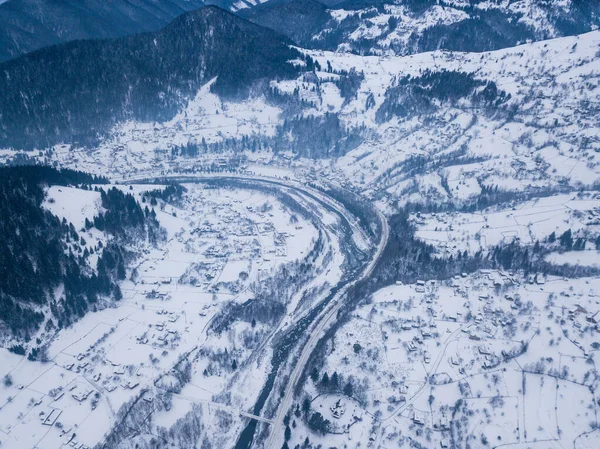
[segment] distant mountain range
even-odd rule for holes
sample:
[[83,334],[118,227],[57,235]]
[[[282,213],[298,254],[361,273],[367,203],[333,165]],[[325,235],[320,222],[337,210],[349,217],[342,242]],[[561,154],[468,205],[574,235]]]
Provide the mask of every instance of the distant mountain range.
[[389,53],[403,55],[438,49],[465,51],[485,51],[513,46],[524,42],[577,34],[593,30],[600,25],[600,2],[584,0],[566,0],[558,3],[546,0],[503,1],[463,0],[324,0],[185,0],[114,0],[107,2],[96,0],[8,0],[0,3],[0,62],[25,54],[40,48],[79,39],[115,38],[142,32],[158,30],[183,13],[210,4],[232,11],[257,24],[273,29],[306,48],[349,51],[362,54]]
[[[300,73],[312,71],[312,60],[292,46],[369,55],[408,55],[437,49],[471,52],[480,52],[515,46],[520,43],[586,32],[600,26],[600,2],[565,0],[558,4],[544,0],[501,1],[405,0],[394,3],[380,0],[352,0],[326,5],[315,0],[273,0],[252,7],[227,0],[210,0],[237,12],[233,14],[216,6],[205,6],[190,12],[183,11],[202,5],[203,0],[133,0],[102,4],[87,0],[78,3],[71,0],[8,0],[0,10],[0,59],[35,48],[64,41],[0,63],[0,147],[42,148],[59,143],[94,144],[116,124],[128,120],[165,122],[182,110],[204,84],[216,78],[211,90],[223,98],[244,98],[252,89],[264,93],[274,80],[296,78]],[[353,87],[338,85],[346,102],[351,98]],[[122,36],[109,39],[74,39]],[[289,102],[297,93],[280,101]],[[337,83],[346,83],[343,75]],[[172,19],[166,27],[156,30]]]
[[0,62],[43,47],[78,39],[101,38],[113,38],[146,31],[153,31],[159,29],[184,12],[196,9],[204,5],[203,0],[111,0],[107,1],[93,0],[8,0],[0,3]]

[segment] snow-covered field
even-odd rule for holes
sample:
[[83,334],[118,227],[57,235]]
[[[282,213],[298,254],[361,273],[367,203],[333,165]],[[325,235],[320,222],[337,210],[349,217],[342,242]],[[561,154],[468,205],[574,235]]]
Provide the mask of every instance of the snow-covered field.
[[550,254],[545,258],[550,262],[559,265],[565,264],[583,266],[600,267],[600,251],[593,249],[573,252],[555,252]]
[[[600,234],[600,194],[593,192],[582,192],[575,194],[563,194],[521,202],[508,209],[502,209],[491,207],[480,212],[470,213],[456,213],[420,214],[412,217],[417,229],[416,236],[423,240],[436,246],[441,254],[456,255],[457,251],[472,253],[503,243],[511,243],[514,239],[526,245],[533,245],[537,241],[542,242],[553,233],[558,236],[570,229],[574,235],[581,235],[593,240]],[[560,257],[552,260],[560,265]]]
[[[393,448],[418,443],[420,447],[467,447],[497,447],[508,443],[517,447],[572,447],[592,449],[597,446],[597,379],[594,361],[599,347],[595,323],[600,315],[600,278],[573,280],[539,276],[530,282],[514,273],[482,270],[475,274],[446,281],[390,286],[375,293],[371,303],[358,309],[352,319],[340,329],[326,353],[326,360],[316,381],[310,380],[305,393],[311,400],[311,412],[320,412],[338,431],[319,438],[298,419],[292,433],[291,446],[302,442],[308,436],[312,442],[349,448],[360,447],[372,437],[376,447]],[[340,379],[340,390],[350,379],[355,386],[351,397],[324,392],[322,377],[327,372],[330,380],[334,372]],[[335,402],[339,399],[346,410],[342,417],[336,416]]]

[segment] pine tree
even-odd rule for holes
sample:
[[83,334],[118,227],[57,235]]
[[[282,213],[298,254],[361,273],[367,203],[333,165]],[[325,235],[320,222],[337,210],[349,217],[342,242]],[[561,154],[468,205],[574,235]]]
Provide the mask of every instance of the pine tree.
[[115,300],[118,301],[122,300],[123,296],[120,288],[118,284],[114,287],[113,295]]
[[331,386],[333,390],[336,390],[339,386],[339,377],[337,373],[338,372],[334,372],[331,378]]
[[348,382],[345,386],[343,392],[346,396],[352,397],[353,393],[353,386],[351,382]]
[[316,367],[313,367],[313,369],[310,376],[312,381],[316,384],[319,378],[319,373]]

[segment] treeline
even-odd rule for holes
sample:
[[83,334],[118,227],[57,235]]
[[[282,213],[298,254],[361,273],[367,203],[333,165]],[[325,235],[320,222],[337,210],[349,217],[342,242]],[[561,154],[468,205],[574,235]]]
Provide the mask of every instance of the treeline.
[[571,186],[541,187],[541,188],[533,186],[523,190],[517,191],[508,191],[500,188],[496,185],[482,185],[480,194],[474,199],[469,202],[463,204],[455,210],[457,211],[472,212],[479,210],[483,210],[491,206],[502,204],[514,204],[523,202],[535,198],[539,198],[548,197],[560,193],[572,192]]
[[[284,314],[286,309],[284,304],[280,302],[274,301],[270,298],[261,297],[251,299],[241,304],[233,302],[228,303],[219,314],[216,315],[211,324],[210,329],[219,335],[226,330],[237,321],[242,321],[251,323],[253,327],[258,323],[268,324],[270,326],[275,325]],[[277,280],[281,281],[284,279],[280,278]]]
[[188,191],[185,187],[179,184],[171,184],[163,189],[155,189],[148,191],[144,192],[142,196],[142,202],[150,202],[151,206],[157,205],[157,199],[167,202],[176,201],[182,198],[183,194]]
[[[541,242],[537,241],[532,245],[522,245],[517,241],[513,241],[507,244],[500,244],[493,247],[488,251],[487,257],[491,262],[491,267],[522,271],[526,274],[547,274],[568,277],[577,277],[598,275],[600,271],[597,267],[589,267],[566,264],[558,265],[545,261],[545,256],[553,251],[581,251],[585,249],[588,240],[583,237],[574,236],[570,228],[558,236],[553,232]],[[596,249],[600,249],[600,235],[591,240]]]
[[466,145],[462,145],[459,149],[444,154],[426,155],[412,155],[401,161],[396,162],[388,169],[376,179],[376,182],[385,182],[387,177],[392,177],[401,176],[401,179],[410,179],[427,172],[440,171],[440,169],[460,165],[466,165],[481,162],[487,160],[482,156],[476,156],[468,154],[468,150]]
[[[554,231],[545,239],[548,244],[556,244],[560,250],[569,251],[573,250],[576,251],[580,251],[585,250],[587,241],[587,239],[583,237],[578,237],[574,236],[571,229],[568,229],[558,237]],[[600,250],[600,235],[597,235],[595,239],[593,239],[593,243],[596,249],[596,250]]]
[[50,295],[50,309],[59,329],[69,325],[86,314],[94,305],[100,297],[111,297],[117,301],[122,299],[122,294],[118,282],[125,279],[125,262],[122,248],[114,244],[105,246],[98,260],[96,273],[89,269],[87,265],[70,256],[67,264],[65,264],[63,276],[60,280],[64,286],[64,301],[60,302],[53,301]]
[[[276,133],[274,137],[256,136],[243,136],[238,139],[229,138],[219,142],[207,143],[204,139],[200,142],[190,142],[172,147],[169,154],[172,158],[180,156],[193,158],[201,154],[218,154],[226,152],[238,153],[235,157],[227,161],[227,168],[234,167],[245,162],[247,158],[242,152],[247,151],[271,150],[275,153],[291,152],[298,157],[316,158],[316,159],[341,156],[356,148],[369,136],[370,132],[365,125],[349,128],[341,121],[337,113],[328,113],[321,116],[305,115],[298,114],[285,119],[276,128]],[[298,111],[305,107],[305,103],[299,103]],[[216,164],[212,164],[214,169],[222,169]]]
[[342,122],[337,114],[327,113],[322,116],[299,116],[289,119],[285,119],[283,123],[277,126],[276,135],[271,142],[272,147],[275,152],[290,151],[302,157],[319,158],[340,156],[357,147],[362,142],[367,131],[365,126],[353,128],[347,128]]
[[[300,91],[297,86],[292,93],[283,92],[276,86],[270,86],[265,92],[265,98],[268,103],[283,109],[283,115],[287,117],[300,114],[304,109],[317,107],[317,105],[313,102],[300,97]],[[317,90],[318,82],[318,77],[310,75],[310,78],[317,84],[312,86],[312,90],[318,95],[321,93]]]
[[410,53],[433,51],[440,49],[454,51],[482,52],[515,46],[528,40],[536,40],[535,30],[513,16],[493,8],[488,9],[483,13],[468,7],[464,7],[472,16],[458,22],[449,24],[437,23],[425,29],[421,32],[413,32],[401,50]]
[[153,245],[162,239],[160,227],[154,209],[149,209],[147,205],[143,210],[132,194],[123,192],[123,191],[114,187],[105,192],[101,187],[100,190],[102,207],[106,210],[93,218],[93,223],[86,219],[86,228],[96,227],[99,231],[105,231],[117,237],[125,239],[133,237],[141,237],[149,240]]
[[461,99],[469,100],[472,107],[485,108],[496,108],[511,97],[503,91],[499,90],[495,82],[476,79],[473,73],[446,70],[434,71],[427,69],[422,75],[415,77],[408,75],[400,78],[390,87],[386,91],[384,101],[376,113],[376,120],[381,123],[388,121],[394,117],[409,117],[414,115],[429,114],[435,112],[440,103],[455,104]]
[[[266,148],[265,139],[257,136],[251,136],[244,135],[240,139],[234,138],[227,138],[217,142],[207,143],[204,137],[200,142],[190,141],[185,144],[172,146],[170,150],[170,155],[173,159],[178,156],[189,157],[194,158],[201,154],[209,154],[214,153],[218,154],[226,152],[242,153],[245,151],[250,151],[254,152]],[[243,154],[237,154],[231,157],[228,157],[227,166],[236,166],[246,162],[247,156]]]
[[414,226],[409,220],[409,213],[404,209],[389,219],[390,236],[386,247],[375,270],[371,283],[363,292],[373,291],[398,281],[413,283],[420,279],[446,279],[462,273],[471,273],[483,268],[521,271],[524,275],[535,274],[552,275],[572,277],[587,276],[598,274],[598,268],[566,265],[556,265],[546,261],[545,256],[550,252],[557,249],[568,250],[585,247],[585,239],[574,238],[569,229],[558,238],[553,233],[543,242],[536,242],[532,245],[525,245],[516,240],[493,246],[485,251],[481,250],[469,255],[466,251],[459,251],[449,256],[436,255],[436,248],[416,238]]
[[463,257],[463,253],[449,259],[435,256],[435,247],[416,238],[414,234],[414,227],[409,220],[410,214],[402,210],[389,219],[389,235],[388,242],[382,254],[372,277],[371,284],[366,290],[373,291],[390,284],[400,281],[407,283],[412,283],[419,279],[445,278],[464,272],[472,272],[481,267],[481,254],[477,254],[473,257]]
[[75,186],[86,184],[107,184],[108,180],[106,177],[98,176],[76,170],[68,169],[56,169],[52,167],[44,165],[14,165],[12,166],[0,166],[0,185],[10,184],[11,185],[23,183],[33,187],[31,190],[34,194],[35,187],[41,184],[50,185]]
[[331,375],[327,372],[320,373],[315,366],[313,368],[310,377],[317,391],[322,394],[342,394],[352,398],[359,392],[360,400],[364,400],[364,386],[358,385],[354,377],[351,375],[346,378],[346,376],[336,371],[334,371]]
[[[493,206],[502,207],[509,207],[515,204],[531,200],[535,198],[543,198],[563,193],[571,193],[573,189],[569,186],[537,187],[533,186],[525,190],[515,191],[511,191],[502,189],[497,185],[485,185],[481,185],[481,193],[475,197],[469,198],[463,201],[429,202],[408,202],[401,209],[410,213],[437,213],[460,212],[470,213],[483,210]],[[423,168],[416,168],[416,171],[408,170],[407,174],[421,172]],[[476,158],[460,158],[461,161],[476,161]],[[401,169],[402,174],[406,172]],[[432,166],[428,166],[430,170]]]

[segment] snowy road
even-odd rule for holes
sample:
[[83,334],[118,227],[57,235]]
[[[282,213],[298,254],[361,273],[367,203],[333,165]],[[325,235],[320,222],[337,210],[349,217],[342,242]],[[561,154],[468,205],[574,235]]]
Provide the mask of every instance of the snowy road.
[[287,383],[283,398],[279,405],[269,437],[264,447],[267,449],[277,449],[282,446],[284,429],[283,422],[285,416],[292,404],[294,397],[294,391],[307,364],[313,351],[329,325],[335,318],[337,313],[344,304],[343,299],[350,288],[371,275],[380,258],[387,243],[389,232],[387,221],[383,214],[378,212],[380,223],[381,221],[381,237],[375,252],[369,263],[362,272],[356,279],[349,283],[337,293],[330,303],[315,320],[317,324],[312,332],[309,340],[304,347]]

